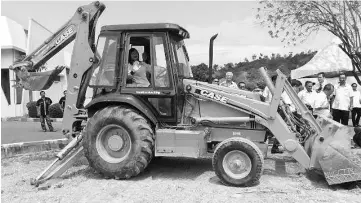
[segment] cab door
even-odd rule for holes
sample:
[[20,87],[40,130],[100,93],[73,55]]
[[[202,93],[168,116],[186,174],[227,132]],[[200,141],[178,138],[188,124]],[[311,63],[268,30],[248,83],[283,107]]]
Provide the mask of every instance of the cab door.
[[[130,33],[126,35],[125,55],[123,65],[123,82],[121,92],[134,95],[148,105],[149,109],[157,116],[160,122],[175,123],[177,115],[176,106],[176,91],[172,75],[173,76],[169,45],[169,41],[167,33]],[[138,52],[139,58],[139,63],[134,63],[130,51],[134,52],[134,48]]]

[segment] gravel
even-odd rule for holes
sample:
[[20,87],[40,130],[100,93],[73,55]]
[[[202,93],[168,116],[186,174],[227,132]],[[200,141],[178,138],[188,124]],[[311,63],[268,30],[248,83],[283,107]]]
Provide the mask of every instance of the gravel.
[[265,161],[265,168],[259,184],[248,188],[236,188],[222,185],[212,170],[211,159],[162,158],[153,160],[144,173],[129,180],[123,180],[105,179],[89,167],[85,158],[81,159],[71,168],[58,179],[52,180],[37,188],[30,184],[30,178],[34,178],[38,175],[52,162],[55,152],[45,152],[34,154],[1,160],[1,202],[8,202],[93,202],[195,202],[302,202],[329,202],[346,203],[361,202],[361,183],[349,189],[345,189],[338,186],[328,186],[326,181],[321,177],[309,177],[298,163],[286,155],[270,155]]

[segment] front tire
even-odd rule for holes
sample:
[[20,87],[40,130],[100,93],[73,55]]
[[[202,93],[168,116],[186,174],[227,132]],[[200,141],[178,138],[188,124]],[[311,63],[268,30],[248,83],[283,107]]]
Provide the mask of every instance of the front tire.
[[263,166],[264,160],[263,155],[259,148],[251,141],[247,139],[238,137],[234,137],[225,140],[218,145],[215,150],[212,161],[213,168],[217,176],[223,184],[231,186],[252,186],[256,184],[259,180],[263,172]]
[[84,147],[84,152],[90,166],[107,177],[119,179],[127,179],[136,176],[143,171],[147,167],[153,156],[154,141],[153,140],[153,131],[145,118],[133,110],[119,106],[111,106],[100,110],[88,121],[85,131],[85,135],[83,143]]

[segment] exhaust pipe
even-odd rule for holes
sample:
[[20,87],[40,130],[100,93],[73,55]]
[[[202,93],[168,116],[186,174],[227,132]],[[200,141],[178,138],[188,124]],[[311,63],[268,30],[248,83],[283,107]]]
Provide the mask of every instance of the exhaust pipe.
[[213,58],[213,42],[218,35],[218,33],[214,35],[210,38],[209,53],[209,72],[208,83],[211,84],[212,82],[212,74]]

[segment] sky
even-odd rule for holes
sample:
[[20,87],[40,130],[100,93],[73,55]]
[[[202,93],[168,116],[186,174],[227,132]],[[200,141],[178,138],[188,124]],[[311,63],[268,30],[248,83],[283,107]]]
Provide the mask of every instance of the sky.
[[[202,62],[208,64],[209,38],[218,32],[218,36],[214,43],[214,64],[223,65],[230,62],[237,63],[244,60],[246,56],[249,60],[253,54],[259,55],[261,53],[268,56],[272,53],[288,54],[289,52],[298,53],[304,51],[321,49],[329,44],[334,37],[327,32],[321,32],[310,36],[307,41],[296,46],[288,46],[279,39],[272,39],[268,34],[268,30],[257,23],[255,18],[258,1],[233,1],[229,2],[201,1],[197,2],[189,1],[178,2],[174,1],[102,1],[107,7],[99,19],[97,28],[99,32],[101,26],[115,24],[150,23],[157,23],[164,22],[175,23],[185,28],[190,34],[190,39],[185,40],[190,59],[191,65],[196,65]],[[21,24],[26,30],[28,27],[28,19],[32,18],[53,32],[57,31],[65,22],[71,18],[78,7],[90,3],[87,1],[1,1],[1,15],[6,16]]]

